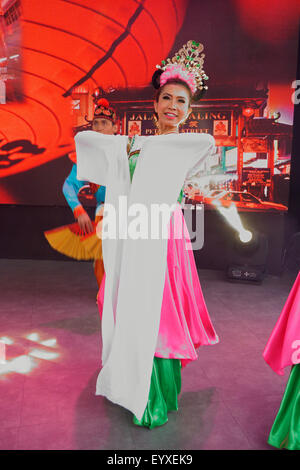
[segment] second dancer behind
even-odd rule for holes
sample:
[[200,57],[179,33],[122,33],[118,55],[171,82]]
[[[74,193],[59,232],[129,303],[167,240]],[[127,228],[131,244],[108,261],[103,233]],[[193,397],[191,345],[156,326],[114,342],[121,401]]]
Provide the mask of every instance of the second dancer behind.
[[[216,344],[218,339],[210,319],[202,293],[188,231],[183,216],[180,204],[183,193],[183,188],[190,178],[202,171],[214,149],[214,138],[206,134],[179,134],[179,125],[190,115],[192,99],[200,98],[204,90],[203,46],[190,40],[166,66],[162,65],[153,76],[153,83],[157,90],[154,105],[159,135],[130,139],[126,136],[101,136],[92,132],[85,132],[75,137],[78,160],[78,177],[95,182],[106,172],[105,184],[107,189],[104,213],[102,242],[105,273],[98,296],[99,311],[102,317],[102,368],[97,381],[96,394],[105,396],[112,401],[132,411],[135,424],[152,428],[167,423],[169,410],[178,410],[178,396],[181,386],[181,367],[197,358],[196,348],[202,345]],[[162,220],[160,234],[169,234],[158,238],[133,232],[157,206],[172,207],[171,217]],[[142,212],[138,224],[130,219],[135,213],[138,206]],[[126,198],[129,210],[124,214],[120,203]],[[117,234],[114,220],[119,221],[119,229]],[[192,56],[194,66],[189,62]]]
[[[69,156],[73,164],[71,170],[63,185],[63,194],[72,212],[77,223],[56,228],[45,232],[45,235],[50,245],[56,250],[63,254],[78,260],[94,260],[94,273],[99,287],[100,287],[104,272],[101,242],[96,235],[95,227],[102,217],[104,200],[105,200],[105,186],[92,184],[87,181],[79,181],[77,178],[77,172],[76,151]],[[117,131],[117,116],[115,110],[106,99],[102,98],[96,101],[93,119],[89,122],[93,131],[107,135],[114,135]],[[93,197],[96,201],[95,216],[95,220],[93,223],[79,199],[79,195],[84,189],[88,189],[88,192],[93,194]]]

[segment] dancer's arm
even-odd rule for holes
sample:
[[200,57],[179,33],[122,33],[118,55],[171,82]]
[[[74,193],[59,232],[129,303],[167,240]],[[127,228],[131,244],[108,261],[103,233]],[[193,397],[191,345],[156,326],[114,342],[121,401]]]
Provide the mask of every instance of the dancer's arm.
[[73,212],[74,216],[78,223],[82,231],[89,233],[94,230],[90,218],[83,207],[78,198],[78,193],[81,188],[85,183],[77,180],[77,166],[78,165],[74,164],[70,173],[66,179],[63,186],[63,193],[67,202],[69,206]]

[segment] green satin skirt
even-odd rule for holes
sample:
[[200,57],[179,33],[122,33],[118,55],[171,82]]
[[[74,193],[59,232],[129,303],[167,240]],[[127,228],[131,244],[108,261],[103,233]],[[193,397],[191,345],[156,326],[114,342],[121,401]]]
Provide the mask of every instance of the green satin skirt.
[[299,364],[292,367],[288,382],[285,391],[278,413],[274,422],[269,436],[268,443],[273,446],[279,448],[285,448],[291,450],[300,450],[300,364]]
[[166,359],[154,357],[150,389],[146,408],[141,420],[139,420],[134,416],[133,421],[135,425],[147,427],[150,429],[165,424],[168,420],[167,412],[173,410],[178,411],[178,395],[181,389],[181,363],[179,359]]

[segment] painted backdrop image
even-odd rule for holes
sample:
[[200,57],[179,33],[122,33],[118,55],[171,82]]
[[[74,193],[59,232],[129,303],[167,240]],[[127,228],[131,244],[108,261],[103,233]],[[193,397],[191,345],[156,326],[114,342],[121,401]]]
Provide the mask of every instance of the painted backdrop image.
[[[22,74],[22,81],[16,79],[14,87],[22,90],[22,101],[8,99],[0,104],[0,204],[66,205],[61,188],[75,158],[74,133],[89,126],[98,99],[104,97],[114,106],[118,114],[118,133],[130,135],[153,135],[156,131],[153,115],[153,91],[150,85],[153,70],[163,57],[171,57],[186,40],[192,39],[204,45],[208,90],[200,101],[193,105],[191,114],[181,128],[181,132],[208,133],[214,136],[217,150],[211,157],[205,172],[195,176],[191,186],[191,198],[213,210],[217,202],[227,208],[233,202],[239,211],[286,211],[288,206],[294,102],[297,91],[295,82],[297,57],[298,1],[275,2],[271,10],[269,1],[259,2],[237,0],[205,2],[193,0],[146,0],[137,4],[134,0],[127,2],[125,10],[121,0],[117,0],[112,7],[109,1],[62,2],[58,0],[35,2],[28,0],[6,1],[1,2],[1,44],[6,44],[16,22],[21,24],[21,42],[19,62],[14,68]],[[7,85],[12,96],[14,91],[3,73],[0,82]],[[89,204],[93,203],[91,195],[82,194],[82,200]],[[4,47],[2,47],[0,60],[4,63]],[[91,27],[82,29],[83,22]]]

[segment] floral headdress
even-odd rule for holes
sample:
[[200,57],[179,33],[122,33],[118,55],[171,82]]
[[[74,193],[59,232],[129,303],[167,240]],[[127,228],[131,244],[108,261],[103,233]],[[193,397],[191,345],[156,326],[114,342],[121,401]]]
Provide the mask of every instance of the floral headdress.
[[159,88],[165,84],[171,79],[177,78],[185,82],[189,87],[193,95],[201,94],[202,95],[208,87],[203,82],[209,79],[203,68],[205,54],[203,53],[204,47],[202,44],[192,40],[190,40],[171,58],[162,61],[161,64],[156,66],[157,70],[152,77],[152,82],[155,88]]

